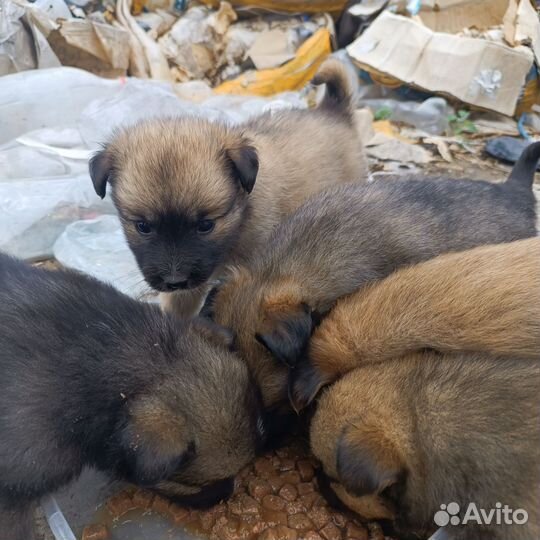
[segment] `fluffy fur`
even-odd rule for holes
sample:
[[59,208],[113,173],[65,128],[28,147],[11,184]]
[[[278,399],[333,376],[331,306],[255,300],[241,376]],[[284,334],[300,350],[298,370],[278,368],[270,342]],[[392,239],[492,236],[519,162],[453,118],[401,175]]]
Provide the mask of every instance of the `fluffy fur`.
[[182,502],[202,504],[217,501],[232,491],[232,476],[253,458],[263,436],[260,399],[251,382],[246,366],[230,350],[230,334],[198,319],[186,324],[162,313],[158,307],[139,303],[95,280],[70,271],[53,272],[31,267],[14,259],[0,255],[0,457],[0,539],[25,540],[31,539],[31,509],[39,499],[78,476],[83,466],[93,466],[115,477],[154,488],[178,497]]
[[184,316],[198,311],[212,281],[222,276],[224,265],[249,261],[255,248],[261,246],[276,225],[310,196],[334,184],[366,180],[367,171],[363,148],[353,123],[351,102],[354,92],[350,78],[339,61],[331,60],[321,68],[315,82],[327,84],[327,94],[316,110],[288,110],[266,114],[235,127],[198,118],[178,118],[146,121],[118,133],[91,161],[90,172],[97,193],[103,197],[109,184],[128,242],[149,285],[163,293],[163,304],[166,309]]
[[365,185],[345,185],[332,188],[313,197],[277,227],[264,247],[246,268],[238,270],[216,295],[213,308],[215,320],[235,331],[238,348],[261,387],[265,404],[268,408],[287,403],[287,371],[304,353],[313,329],[339,298],[391,273],[401,267],[429,259],[445,252],[466,250],[483,244],[509,242],[535,235],[535,199],[531,188],[534,176],[534,164],[525,170],[522,161],[532,152],[537,159],[540,154],[540,142],[532,145],[515,168],[521,171],[519,179],[514,174],[503,184],[467,180],[407,178],[389,182],[378,180]]
[[443,352],[472,351],[540,360],[540,237],[505,244],[486,246],[460,253],[447,254],[417,265],[399,270],[388,277],[363,288],[338,302],[314,333],[310,341],[308,354],[292,373],[294,377],[293,399],[297,409],[301,409],[311,401],[321,387],[332,382],[364,362],[387,360],[404,354],[430,348]]
[[462,540],[529,540],[540,537],[539,507],[540,463],[537,456],[540,445],[540,410],[538,403],[540,384],[540,365],[536,360],[487,357],[473,354],[450,355],[428,352],[409,355],[401,359],[364,365],[352,371],[322,393],[311,427],[311,446],[343,502],[368,518],[391,518],[401,533],[414,533],[423,538],[435,531],[434,516],[442,504],[457,502],[464,512],[470,502],[487,511],[500,503],[515,509],[525,509],[530,516],[527,524],[481,526],[473,523],[446,528],[451,538]]

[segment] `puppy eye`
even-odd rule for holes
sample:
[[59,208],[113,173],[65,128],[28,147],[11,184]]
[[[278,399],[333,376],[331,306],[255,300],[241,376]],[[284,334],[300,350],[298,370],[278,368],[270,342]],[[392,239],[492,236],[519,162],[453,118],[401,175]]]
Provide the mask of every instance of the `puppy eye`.
[[152,231],[151,226],[148,222],[142,221],[137,221],[135,224],[136,228],[139,233],[143,235],[147,235],[151,233]]
[[211,232],[214,228],[215,226],[215,221],[210,219],[203,219],[198,222],[197,227],[197,232],[201,234],[207,234]]

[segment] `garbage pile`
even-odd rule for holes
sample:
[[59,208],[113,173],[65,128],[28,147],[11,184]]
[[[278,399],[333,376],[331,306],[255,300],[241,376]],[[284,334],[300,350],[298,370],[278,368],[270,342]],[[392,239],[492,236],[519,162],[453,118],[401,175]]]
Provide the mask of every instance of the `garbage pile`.
[[[360,82],[357,121],[375,175],[418,168],[435,173],[439,167],[462,176],[477,168],[487,177],[504,177],[508,169],[529,139],[540,137],[540,24],[536,4],[530,0],[223,0],[0,0],[0,109],[3,114],[0,135],[0,249],[33,261],[56,257],[60,262],[111,281],[134,296],[146,295],[146,288],[123,238],[112,204],[95,196],[88,175],[88,159],[115,128],[153,116],[197,115],[228,122],[241,122],[255,115],[285,107],[312,107],[319,94],[307,84],[327,55],[338,54],[356,73]],[[107,239],[99,237],[107,230]]]

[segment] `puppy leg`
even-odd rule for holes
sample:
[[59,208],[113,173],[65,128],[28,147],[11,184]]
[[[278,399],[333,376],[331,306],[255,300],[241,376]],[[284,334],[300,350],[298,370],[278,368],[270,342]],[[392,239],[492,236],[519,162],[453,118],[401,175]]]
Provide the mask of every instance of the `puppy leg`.
[[210,291],[212,286],[206,283],[195,289],[185,290],[181,290],[170,293],[160,293],[160,300],[161,306],[164,311],[172,314],[180,318],[190,318],[198,315],[204,304],[206,297]]
[[0,540],[34,540],[35,538],[33,523],[33,512],[35,508],[35,504],[26,504],[22,506],[15,507],[7,506],[0,502]]

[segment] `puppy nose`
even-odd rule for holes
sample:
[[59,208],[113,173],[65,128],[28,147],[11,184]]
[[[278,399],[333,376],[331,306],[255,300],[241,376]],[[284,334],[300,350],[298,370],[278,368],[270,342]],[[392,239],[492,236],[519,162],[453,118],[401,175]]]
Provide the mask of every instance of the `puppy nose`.
[[176,274],[172,274],[163,277],[163,281],[167,288],[168,289],[173,291],[176,290],[186,288],[188,284],[188,279],[181,275]]
[[186,288],[188,284],[188,280],[183,280],[185,281],[182,281],[171,283],[166,282],[166,285],[169,290],[173,291]]

